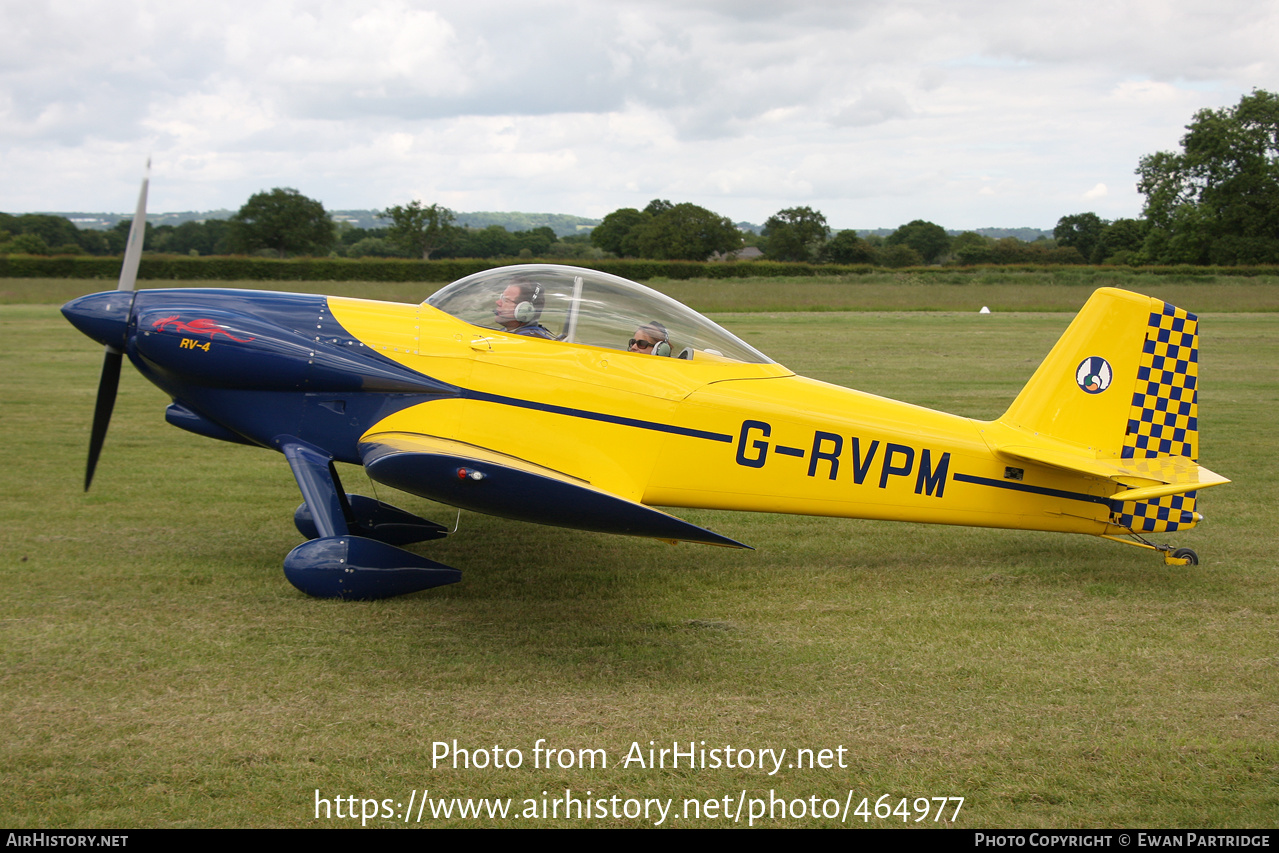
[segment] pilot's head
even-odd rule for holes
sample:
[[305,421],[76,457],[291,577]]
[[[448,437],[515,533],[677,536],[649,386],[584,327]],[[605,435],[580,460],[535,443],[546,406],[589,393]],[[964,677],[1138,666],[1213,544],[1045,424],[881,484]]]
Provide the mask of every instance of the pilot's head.
[[498,324],[509,329],[515,329],[531,323],[536,323],[540,316],[545,303],[544,291],[541,285],[531,280],[520,278],[512,281],[506,286],[497,300],[494,312]]
[[666,327],[658,321],[654,320],[649,322],[638,328],[628,343],[628,351],[658,355],[670,355],[669,335]]

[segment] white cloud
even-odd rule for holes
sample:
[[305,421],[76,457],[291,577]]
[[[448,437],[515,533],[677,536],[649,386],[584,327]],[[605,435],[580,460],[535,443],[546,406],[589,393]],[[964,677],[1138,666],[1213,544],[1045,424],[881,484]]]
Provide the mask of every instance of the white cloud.
[[381,207],[417,197],[464,209],[514,208],[599,213],[661,197],[701,203],[736,219],[762,220],[781,207],[811,204],[843,228],[926,218],[955,228],[1014,223],[1048,226],[1086,201],[1109,219],[1140,210],[1132,173],[1141,154],[1174,148],[1196,109],[1228,105],[1278,76],[1272,43],[1279,13],[1273,4],[1085,0],[1055,18],[1011,0],[872,0],[855,3],[700,0],[616,3],[377,0],[354,6],[331,0],[243,0],[220,4],[143,0],[123,6],[95,0],[0,6],[0,26],[9,38],[0,62],[0,209],[127,209],[146,153],[155,153],[154,203],[176,209],[237,207],[252,191],[292,185],[334,207]]
[[854,101],[841,109],[831,121],[837,126],[850,127],[859,127],[877,124],[894,119],[911,117],[914,113],[906,97],[898,90],[891,88],[876,88],[864,93]]

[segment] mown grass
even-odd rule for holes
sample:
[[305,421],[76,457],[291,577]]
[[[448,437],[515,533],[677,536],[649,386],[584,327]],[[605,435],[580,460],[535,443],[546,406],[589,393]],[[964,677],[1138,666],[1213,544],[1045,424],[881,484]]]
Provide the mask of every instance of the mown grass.
[[[93,492],[81,494],[85,447],[101,354],[48,306],[0,307],[0,367],[5,378],[4,465],[0,495],[0,692],[1,702],[0,821],[11,826],[333,826],[352,822],[314,819],[314,795],[406,799],[411,789],[449,796],[532,798],[593,791],[592,797],[794,797],[965,796],[959,827],[1272,826],[1279,811],[1277,515],[1279,491],[1272,454],[1279,333],[1273,314],[1209,315],[1202,322],[1202,460],[1236,482],[1203,494],[1206,524],[1175,539],[1200,551],[1202,566],[1169,568],[1147,552],[1076,536],[695,511],[680,514],[757,547],[749,553],[532,527],[464,512],[457,535],[418,550],[465,571],[464,583],[391,601],[348,604],[308,599],[286,584],[279,563],[299,539],[290,522],[298,494],[284,460],[270,452],[206,441],[163,424],[164,396],[128,369]],[[1070,319],[1061,313],[973,315],[965,314],[733,314],[715,318],[781,362],[810,376],[980,418],[999,414]],[[634,741],[781,749],[846,747],[846,767],[826,770],[650,770],[615,766]],[[527,761],[519,771],[431,768],[432,742],[457,740],[465,748],[521,748]],[[558,746],[607,749],[609,769],[531,769],[536,739]],[[450,524],[456,512],[380,488],[381,496]],[[344,469],[349,488],[371,491],[358,469]],[[644,821],[600,819],[558,825],[637,825]],[[763,822],[772,826],[831,824],[807,819]]]

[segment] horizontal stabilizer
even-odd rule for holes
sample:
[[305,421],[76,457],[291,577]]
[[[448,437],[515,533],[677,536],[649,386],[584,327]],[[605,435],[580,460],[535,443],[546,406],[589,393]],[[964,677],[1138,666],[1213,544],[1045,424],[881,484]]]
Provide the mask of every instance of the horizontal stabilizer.
[[1066,449],[1031,446],[1010,446],[998,445],[998,453],[1014,460],[1038,463],[1092,476],[1109,479],[1131,488],[1116,494],[1111,498],[1129,501],[1142,500],[1193,491],[1227,483],[1230,481],[1187,458],[1178,456],[1163,456],[1143,458],[1094,458]]
[[384,433],[366,436],[359,448],[368,474],[379,482],[433,500],[482,513],[534,523],[599,532],[745,548],[743,544],[637,502],[596,488],[584,480],[517,458],[461,442],[409,433]]

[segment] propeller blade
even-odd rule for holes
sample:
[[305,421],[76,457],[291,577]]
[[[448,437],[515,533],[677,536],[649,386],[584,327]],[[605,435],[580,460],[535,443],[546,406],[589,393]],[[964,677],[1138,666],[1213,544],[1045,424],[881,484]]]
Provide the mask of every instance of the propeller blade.
[[[89,490],[105,439],[117,394],[124,353],[108,345],[105,350],[91,433],[84,489]],[[135,287],[145,235],[146,212],[151,162],[148,158],[134,217],[131,224],[117,289],[121,291],[133,291]]]
[[131,224],[117,290],[131,291],[135,288],[145,234],[146,210],[151,161],[149,157],[147,164],[134,217]]
[[105,353],[93,420],[84,489],[89,490],[104,441],[116,398],[123,358],[123,353],[107,347]]

